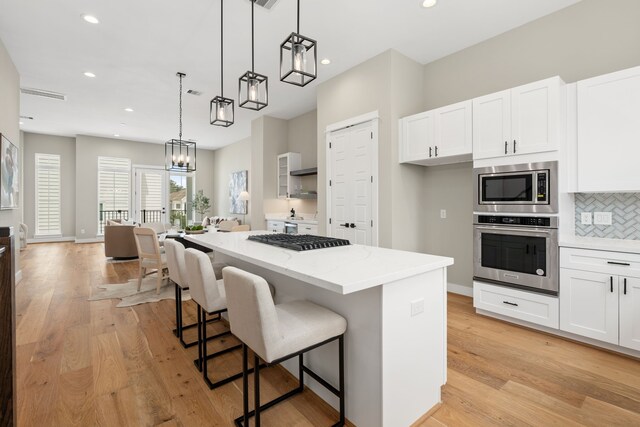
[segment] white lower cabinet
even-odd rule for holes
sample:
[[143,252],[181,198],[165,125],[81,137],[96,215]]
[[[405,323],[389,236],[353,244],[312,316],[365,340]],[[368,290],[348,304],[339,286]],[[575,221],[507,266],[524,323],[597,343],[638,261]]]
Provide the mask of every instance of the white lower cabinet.
[[640,263],[640,255],[569,248],[560,248],[560,330],[640,351],[640,275],[637,268]]
[[284,221],[268,220],[267,221],[267,230],[276,233],[284,233]]
[[559,323],[559,315],[558,298],[552,296],[535,293],[474,281],[473,285],[474,291],[474,297],[473,302],[475,308],[488,311],[548,327],[558,329]]
[[318,235],[318,227],[317,225],[309,224],[299,224],[298,227],[298,234],[309,235]]

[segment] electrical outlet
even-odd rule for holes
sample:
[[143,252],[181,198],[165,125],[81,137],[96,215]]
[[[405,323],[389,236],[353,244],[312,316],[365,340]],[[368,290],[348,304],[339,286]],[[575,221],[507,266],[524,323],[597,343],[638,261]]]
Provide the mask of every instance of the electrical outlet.
[[612,225],[612,213],[610,212],[594,212],[594,224],[599,225]]
[[582,212],[581,215],[581,224],[584,225],[591,225],[592,223],[592,216],[591,212]]
[[440,212],[440,218],[442,219],[446,219],[447,215],[447,213],[445,209],[441,209]]
[[85,229],[81,229],[80,232],[81,234],[85,234]]
[[424,312],[424,300],[423,298],[421,299],[412,301],[411,304],[411,315],[412,317]]

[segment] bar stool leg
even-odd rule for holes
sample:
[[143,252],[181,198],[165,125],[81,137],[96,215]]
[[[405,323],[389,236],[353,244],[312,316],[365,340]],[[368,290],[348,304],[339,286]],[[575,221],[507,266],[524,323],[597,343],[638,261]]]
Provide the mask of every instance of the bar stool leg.
[[339,390],[340,394],[339,398],[340,414],[340,418],[339,425],[344,427],[345,421],[345,396],[344,363],[344,334],[339,339]]
[[202,371],[202,361],[203,357],[202,356],[203,352],[202,345],[202,333],[201,308],[200,306],[196,304],[197,306],[197,314],[198,336],[198,365],[197,367],[199,371]]
[[248,353],[247,355],[248,350],[247,345],[243,343],[242,345],[243,353],[243,410],[244,414],[243,419],[243,423],[244,427],[249,427],[249,414],[248,391]]
[[260,427],[260,388],[259,384],[260,380],[259,378],[260,364],[259,356],[254,351],[254,396],[255,418],[255,427]]
[[180,338],[181,336],[181,325],[180,312],[181,302],[179,294],[179,287],[177,283],[174,283],[175,289],[176,312],[176,328],[174,332],[175,336]]
[[202,358],[201,365],[203,374],[203,378],[208,379],[207,367],[208,367],[207,335],[207,313],[205,309],[201,307],[202,325]]
[[303,354],[298,355],[299,361],[299,391],[302,392],[304,391],[304,363]]

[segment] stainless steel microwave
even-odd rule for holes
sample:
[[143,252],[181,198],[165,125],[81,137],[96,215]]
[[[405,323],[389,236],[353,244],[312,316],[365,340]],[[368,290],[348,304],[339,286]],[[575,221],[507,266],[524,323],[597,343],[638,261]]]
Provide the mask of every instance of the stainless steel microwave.
[[477,212],[538,213],[558,213],[558,186],[557,161],[478,168],[474,169],[474,199],[475,205],[473,209]]

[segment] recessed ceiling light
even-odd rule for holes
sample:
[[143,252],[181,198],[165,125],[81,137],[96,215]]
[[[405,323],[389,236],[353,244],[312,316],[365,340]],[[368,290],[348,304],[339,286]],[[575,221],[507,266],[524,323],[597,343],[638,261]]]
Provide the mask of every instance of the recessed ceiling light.
[[435,6],[437,2],[437,0],[424,0],[422,4],[423,7],[425,8],[429,8]]
[[25,122],[19,121],[19,125],[23,125],[24,123]]
[[329,65],[331,62],[331,60],[327,58],[325,58],[321,60],[321,64],[325,65]]
[[131,112],[135,111],[131,108],[128,107],[124,109],[126,112]]
[[83,74],[87,77],[91,78],[95,78],[97,76],[94,73],[90,72],[86,72]]
[[120,137],[120,135],[118,134],[114,134],[114,137]]
[[98,24],[99,22],[99,21],[95,16],[87,14],[82,15],[82,17],[86,22],[94,24]]

